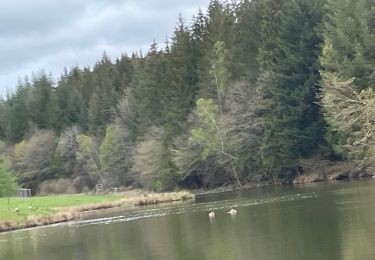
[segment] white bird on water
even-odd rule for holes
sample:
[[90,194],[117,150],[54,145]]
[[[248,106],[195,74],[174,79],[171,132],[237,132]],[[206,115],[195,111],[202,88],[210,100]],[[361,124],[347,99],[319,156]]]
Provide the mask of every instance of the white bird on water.
[[233,206],[228,213],[227,211],[228,214],[232,215],[232,216],[237,214],[237,211]]
[[209,213],[208,214],[209,218],[214,218],[215,217],[215,213],[210,209],[209,208]]

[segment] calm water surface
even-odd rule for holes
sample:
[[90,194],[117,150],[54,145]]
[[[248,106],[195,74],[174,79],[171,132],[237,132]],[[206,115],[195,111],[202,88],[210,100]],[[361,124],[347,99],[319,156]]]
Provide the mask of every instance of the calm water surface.
[[[156,259],[169,260],[184,259],[188,260],[203,259],[306,260],[350,260],[375,260],[375,181],[351,182],[336,184],[323,184],[292,187],[280,187],[273,189],[226,193],[199,197],[195,203],[178,204],[155,207],[138,208],[132,211],[114,211],[102,213],[93,220],[85,220],[67,225],[54,226],[0,234],[0,259],[9,260],[18,259],[22,260],[113,259]],[[232,205],[237,205],[238,215],[233,217],[226,213]],[[216,218],[211,222],[207,216],[209,207],[215,210]]]

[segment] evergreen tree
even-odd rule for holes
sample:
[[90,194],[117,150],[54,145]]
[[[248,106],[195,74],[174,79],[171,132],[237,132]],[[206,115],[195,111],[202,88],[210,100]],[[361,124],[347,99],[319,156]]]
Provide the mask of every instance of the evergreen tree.
[[183,128],[183,124],[194,103],[194,100],[197,90],[195,71],[193,61],[191,54],[192,47],[191,44],[190,32],[184,23],[182,17],[180,17],[172,39],[171,48],[170,52],[166,57],[166,70],[161,102],[164,122],[164,127],[166,132],[167,140],[171,140],[170,138],[180,133]]
[[162,124],[161,97],[164,81],[165,70],[164,53],[157,50],[157,44],[153,42],[146,57],[142,60],[135,60],[133,80],[129,88],[129,98],[130,118],[130,122],[132,134],[136,137],[143,135],[151,125],[158,125]]
[[94,92],[92,96],[91,97],[89,104],[88,116],[89,120],[89,128],[91,133],[94,134],[101,134],[104,132],[103,125],[103,121],[102,106],[101,101],[97,93]]
[[199,96],[205,98],[213,98],[216,96],[215,83],[210,75],[210,71],[212,65],[214,45],[219,41],[224,42],[224,46],[231,46],[233,41],[233,25],[235,21],[235,17],[230,5],[225,5],[217,0],[212,0],[209,5],[205,24],[206,24],[203,36],[202,49],[202,55],[199,61],[197,73],[198,75]]
[[268,70],[269,67],[276,62],[275,59],[279,56],[277,45],[277,38],[279,34],[280,25],[281,21],[281,17],[284,11],[283,5],[286,0],[265,0],[261,2],[261,9],[260,36],[259,34],[260,40],[258,50],[258,62],[260,69],[260,73],[263,73]]
[[49,111],[53,110],[55,103],[52,99],[53,83],[49,76],[43,71],[38,75],[34,76],[32,80],[32,86],[27,99],[27,108],[33,113],[30,113],[30,119],[37,129],[48,129],[51,125],[51,121],[52,119],[49,113]]
[[[286,2],[282,9],[272,11],[281,13],[277,38],[273,44],[274,50],[270,47],[268,38],[263,44],[269,48],[268,54],[263,56],[265,60],[264,65],[270,72],[270,80],[268,85],[260,85],[270,94],[265,99],[265,111],[263,116],[264,132],[261,149],[262,155],[262,161],[267,172],[275,174],[281,170],[295,166],[298,159],[312,154],[318,147],[322,139],[322,129],[324,125],[317,101],[318,83],[320,79],[318,58],[319,58],[322,39],[319,31],[324,13],[324,1],[293,0]],[[277,54],[273,57],[267,55],[271,53]],[[275,38],[274,34],[269,37]]]
[[85,108],[81,106],[85,104],[79,91],[79,87],[76,81],[71,79],[71,75],[63,75],[60,80],[57,87],[54,95],[58,108],[58,110],[55,116],[59,123],[58,130],[59,132],[66,128],[71,126],[80,124],[80,119],[81,109]]
[[132,81],[133,73],[134,68],[133,67],[132,59],[125,54],[123,54],[120,59],[117,60],[115,65],[118,72],[120,84],[120,88],[117,92],[121,95],[124,95],[126,91],[130,85]]
[[258,48],[260,44],[260,26],[262,18],[261,16],[262,12],[261,4],[261,0],[247,0],[239,2],[235,9],[235,13],[236,21],[233,26],[233,38],[230,45],[228,45],[231,58],[230,71],[233,80],[245,80],[254,83],[257,77],[258,71],[258,64],[257,60],[258,52]]
[[226,45],[230,44],[232,40],[233,30],[232,31],[234,21],[235,19],[233,11],[231,5],[223,3],[218,0],[211,0],[208,7],[207,32],[207,43],[206,48],[213,50],[212,49],[214,45],[217,41],[224,41]]
[[324,54],[322,60],[322,64],[325,70],[336,73],[342,79],[346,80],[355,77],[355,84],[359,90],[369,87],[375,88],[375,56],[374,52],[375,46],[375,18],[374,2],[367,0],[350,1],[328,0],[329,8],[328,19],[326,19],[324,37],[325,41]]
[[12,143],[16,143],[21,141],[24,137],[29,127],[29,111],[26,104],[27,97],[30,89],[28,82],[23,83],[19,81],[17,89],[15,94],[8,99],[4,105],[6,109],[3,119],[3,127],[5,131],[6,140]]
[[6,136],[6,128],[5,126],[7,122],[7,115],[8,111],[7,110],[6,104],[3,99],[2,101],[0,98],[0,140],[5,140]]
[[224,42],[218,41],[214,46],[212,65],[210,73],[212,78],[213,78],[216,89],[216,93],[218,101],[221,117],[223,114],[223,104],[222,100],[224,97],[229,87],[230,83],[230,75],[228,63],[228,53],[224,46]]
[[17,189],[17,184],[15,179],[11,174],[9,171],[10,170],[6,167],[5,166],[3,162],[0,162],[0,197],[7,197],[8,199],[8,211],[9,209],[9,201],[11,196],[13,196]]

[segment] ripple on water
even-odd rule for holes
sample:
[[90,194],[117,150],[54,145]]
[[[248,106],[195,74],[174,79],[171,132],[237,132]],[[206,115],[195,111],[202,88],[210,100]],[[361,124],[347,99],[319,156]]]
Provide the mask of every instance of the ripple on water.
[[255,199],[243,201],[236,199],[231,199],[219,201],[210,202],[196,203],[188,205],[180,206],[170,206],[162,208],[151,209],[147,209],[129,212],[130,213],[119,216],[84,220],[79,221],[74,224],[81,226],[93,225],[108,224],[115,223],[135,221],[142,219],[156,217],[160,217],[170,215],[182,214],[186,212],[191,212],[195,213],[200,212],[205,212],[210,209],[219,211],[222,210],[226,210],[232,207],[240,208],[256,206],[269,203],[276,203],[280,202],[307,199],[311,199],[318,196],[314,193],[308,194],[297,194],[289,195],[267,199]]

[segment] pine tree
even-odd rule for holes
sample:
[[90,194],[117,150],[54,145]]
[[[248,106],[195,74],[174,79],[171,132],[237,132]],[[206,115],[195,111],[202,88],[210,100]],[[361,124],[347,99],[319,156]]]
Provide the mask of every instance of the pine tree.
[[235,17],[232,9],[230,5],[224,4],[217,0],[212,0],[209,5],[206,20],[205,33],[203,34],[202,51],[201,49],[202,55],[199,61],[199,64],[197,72],[199,81],[198,83],[199,89],[199,96],[205,98],[214,98],[216,95],[215,87],[215,83],[210,75],[210,71],[212,65],[214,45],[219,41],[224,42],[224,46],[231,46],[233,41],[233,25],[235,21]]
[[53,83],[50,77],[46,73],[42,71],[39,75],[34,76],[32,80],[32,85],[27,102],[27,108],[31,111],[30,116],[31,121],[35,126],[36,128],[41,129],[47,129],[51,126],[51,122],[52,118],[49,115],[49,111],[51,111],[55,105],[51,97],[52,97],[53,87],[52,88]]
[[164,85],[165,64],[164,59],[164,53],[157,50],[157,44],[153,43],[147,55],[143,60],[139,59],[135,60],[133,80],[129,88],[130,127],[133,136],[136,137],[143,135],[151,125],[160,125],[162,121],[161,100],[162,89]]
[[230,72],[233,80],[245,80],[254,83],[257,77],[258,71],[258,64],[257,60],[258,52],[258,48],[260,44],[260,29],[262,9],[261,6],[261,0],[250,1],[246,0],[247,1],[242,1],[235,7],[236,21],[233,26],[233,38],[231,44],[228,45],[231,58]]
[[94,135],[103,136],[103,135],[105,131],[106,122],[109,122],[111,118],[110,115],[110,107],[108,107],[108,97],[106,92],[99,94],[95,92],[94,92],[90,100],[88,112],[89,126],[90,133]]
[[[263,44],[269,51],[263,53],[263,68],[267,68],[270,78],[268,84],[260,85],[270,94],[264,98],[265,110],[263,117],[264,131],[261,149],[263,163],[266,171],[274,173],[294,166],[299,158],[311,155],[318,147],[322,139],[322,129],[324,124],[317,101],[318,83],[320,79],[318,59],[321,51],[322,38],[319,31],[324,13],[323,7],[324,1],[295,0],[286,2],[281,10],[271,10],[275,13],[281,13],[279,32],[275,41],[270,45],[271,41],[267,38]],[[272,53],[277,55],[273,57],[268,55]],[[275,38],[274,34],[269,37]]]
[[84,109],[84,102],[80,92],[80,87],[79,83],[80,79],[80,71],[75,69],[71,72],[71,76],[66,74],[62,76],[59,82],[53,97],[56,101],[58,108],[55,114],[55,118],[58,120],[59,124],[56,130],[59,132],[63,131],[65,128],[80,124],[80,119],[81,109]]
[[233,12],[231,4],[223,3],[218,0],[211,0],[209,4],[207,14],[208,18],[207,23],[207,44],[206,48],[213,50],[212,49],[214,45],[217,41],[224,41],[226,45],[230,45],[232,39],[233,31],[232,29],[235,18]]
[[375,56],[374,52],[375,46],[375,11],[373,7],[374,2],[366,0],[350,1],[328,0],[329,8],[328,19],[326,19],[324,37],[325,41],[324,54],[322,60],[322,64],[325,70],[336,73],[342,79],[346,80],[355,77],[355,84],[359,90],[369,87],[375,88]]
[[19,81],[16,93],[7,100],[5,104],[6,112],[3,116],[4,116],[3,127],[5,131],[6,140],[12,143],[16,143],[21,141],[25,135],[28,130],[29,126],[29,111],[26,104],[27,97],[30,90],[30,87],[28,82],[23,83]]
[[8,110],[5,102],[3,101],[5,100],[0,99],[0,140],[5,140],[6,136],[6,128],[5,126],[7,122],[7,118]]
[[120,59],[117,60],[115,65],[118,72],[120,84],[120,88],[118,92],[121,96],[125,94],[126,91],[129,87],[132,81],[133,73],[134,68],[133,67],[132,59],[125,54],[123,54]]
[[128,127],[131,134],[133,140],[134,140],[141,135],[140,130],[139,132],[140,118],[141,114],[140,111],[144,110],[142,107],[144,102],[140,102],[142,97],[139,85],[141,84],[144,67],[144,60],[138,57],[133,54],[132,62],[134,70],[133,71],[133,76],[132,81],[126,94],[127,94],[129,102],[128,104],[129,108],[129,118]]
[[265,0],[261,2],[261,10],[260,17],[261,15],[260,30],[260,41],[258,49],[258,63],[261,71],[259,72],[263,73],[268,70],[269,66],[275,63],[275,59],[279,56],[277,45],[277,38],[279,34],[280,25],[282,13],[284,12],[283,5],[286,0]]
[[166,57],[166,70],[161,102],[164,122],[164,127],[166,132],[167,140],[181,132],[183,128],[183,124],[194,103],[194,99],[197,91],[195,68],[193,62],[191,50],[192,50],[191,43],[190,33],[188,29],[185,25],[182,17],[180,17],[172,39],[171,48],[170,52]]

